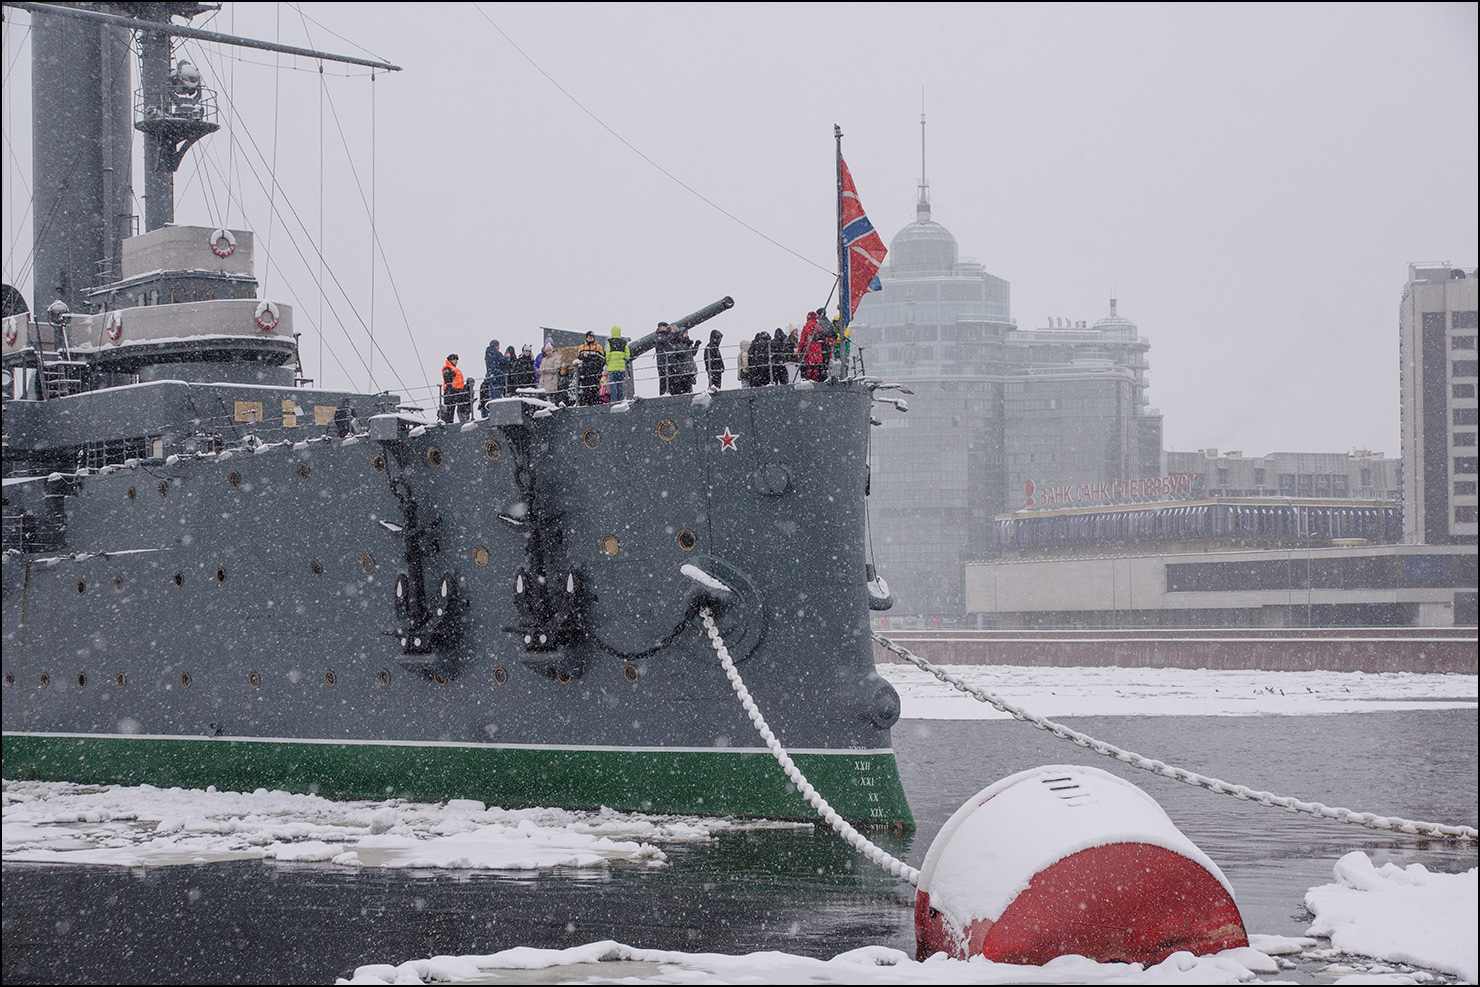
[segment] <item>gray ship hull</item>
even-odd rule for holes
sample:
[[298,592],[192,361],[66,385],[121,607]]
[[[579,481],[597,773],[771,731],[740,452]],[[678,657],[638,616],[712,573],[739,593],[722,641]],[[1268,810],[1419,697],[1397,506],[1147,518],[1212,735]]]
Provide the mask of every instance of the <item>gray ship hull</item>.
[[[699,625],[698,608],[711,606],[759,708],[817,788],[853,822],[910,826],[889,740],[899,698],[874,670],[869,637],[863,532],[870,391],[866,384],[842,382],[644,400],[625,405],[539,411],[518,399],[493,403],[487,422],[421,428],[390,414],[373,417],[368,435],[324,439],[287,416],[252,423],[257,451],[151,459],[81,474],[6,480],[7,548],[3,568],[5,776],[314,791],[338,797],[475,798],[489,802],[812,818],[757,738]],[[111,399],[168,408],[184,384],[166,382],[113,391]],[[65,421],[70,407],[103,414],[108,390],[42,402],[48,421]],[[261,389],[199,384],[187,387],[197,407],[209,391],[227,407]],[[29,541],[11,521],[33,517]],[[549,597],[531,606],[525,581]]]

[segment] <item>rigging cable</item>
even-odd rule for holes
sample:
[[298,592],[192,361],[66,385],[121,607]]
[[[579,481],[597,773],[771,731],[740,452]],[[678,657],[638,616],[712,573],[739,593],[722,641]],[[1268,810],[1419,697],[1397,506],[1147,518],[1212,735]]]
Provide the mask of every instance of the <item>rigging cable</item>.
[[[368,327],[342,283],[330,265],[327,269],[328,275],[363,329],[368,332]],[[295,208],[287,191],[283,190],[284,201],[291,215],[305,234],[311,238],[308,228]],[[268,161],[248,129],[244,125],[243,130],[253,150],[265,166]],[[285,223],[285,230],[306,268],[310,266],[291,229]],[[247,164],[259,186],[265,194],[268,189],[248,158]],[[399,385],[405,390],[406,386],[397,373],[392,369]],[[385,352],[371,339],[372,346],[381,353],[382,357],[386,357]],[[322,252],[318,245],[310,243],[310,246],[322,257]],[[267,177],[274,185],[278,184],[276,176],[271,174]],[[370,389],[375,390],[373,376],[370,383]],[[360,356],[361,363],[365,363],[364,357]],[[332,98],[330,104],[332,109]]]
[[473,6],[486,21],[533,67],[578,108],[625,146],[668,178],[725,216],[768,242],[800,260],[826,273],[831,277],[836,277],[836,273],[781,243],[728,211],[680,179],[619,134],[585,106],[543,69],[484,11],[481,4],[475,2]]
[[[294,303],[299,309],[303,308],[299,295],[279,264],[269,255],[266,260],[267,264],[277,268],[279,276],[283,277],[285,284],[285,290],[291,297]],[[330,355],[347,380],[353,381],[351,374],[331,348]],[[336,318],[336,323],[344,333],[353,350],[358,354],[358,350],[343,323],[338,317],[338,312],[333,312]],[[321,348],[324,344],[323,337],[323,324],[321,320],[314,328],[320,336]],[[248,226],[252,225],[246,215],[244,204],[239,203],[242,208],[244,221]],[[323,297],[322,282],[316,282],[321,301]],[[300,259],[307,265],[307,261],[299,250]],[[290,240],[293,235],[289,232]],[[310,278],[314,277],[310,271]]]
[[[414,354],[416,364],[428,389],[433,386],[428,375],[428,366],[421,355],[416,335],[411,329],[407,313],[375,222],[373,199],[374,195],[374,147],[375,91],[373,87],[375,72],[371,70],[372,92],[372,188],[371,201],[367,202],[354,165],[354,160],[331,96],[328,92],[321,61],[320,68],[320,242],[322,244],[322,207],[323,203],[322,186],[323,162],[322,150],[323,128],[323,101],[327,98],[358,189],[371,217],[372,243],[372,314],[371,323],[373,328],[374,280],[376,269],[374,261],[377,250],[382,264],[386,269],[387,276]],[[299,4],[290,4],[304,20],[304,34],[311,47],[314,42],[306,22],[320,23],[304,13]],[[353,46],[375,57],[380,57],[357,45]],[[341,36],[326,27],[336,38]]]
[[[275,63],[274,68],[274,105],[271,174],[276,176],[279,139],[280,93],[281,73],[278,66],[281,55],[274,52]],[[266,245],[267,256],[272,257],[272,240],[277,212],[274,202],[278,183],[274,182],[269,198],[269,218]],[[275,6],[275,42],[281,44],[281,2]],[[265,297],[268,293],[265,278],[261,289]]]
[[[323,124],[324,88],[326,84],[324,78],[324,63],[319,61],[319,118],[318,141],[319,156],[318,221],[319,236],[318,241],[322,249],[324,242],[324,129]],[[323,375],[324,335],[322,330],[323,320],[324,293],[322,288],[323,278],[323,258],[321,252],[318,258],[319,312],[318,324],[319,348],[318,369],[321,387],[325,380]]]
[[[371,129],[370,154],[370,189],[369,214],[371,231],[370,258],[370,304],[369,309],[370,337],[373,345],[374,338],[376,290],[376,246],[378,239],[376,224],[376,161],[375,152],[376,148],[375,73],[372,68],[370,76],[371,111],[370,115]],[[371,356],[372,374],[374,353],[372,348]]]
[[[375,232],[372,220],[372,239],[375,248],[378,252],[382,263],[387,269],[387,275],[411,343],[417,366],[421,369],[424,382],[430,387],[432,382],[427,376],[427,363],[423,360],[415,334],[411,329],[405,307],[385,253],[384,245]],[[355,184],[368,215],[373,215],[370,199],[366,194],[354,164],[354,157],[350,150],[349,143],[338,114],[335,102],[325,86],[323,91],[340,137]],[[385,356],[384,351],[380,349],[381,355]],[[371,339],[373,345],[373,333]]]

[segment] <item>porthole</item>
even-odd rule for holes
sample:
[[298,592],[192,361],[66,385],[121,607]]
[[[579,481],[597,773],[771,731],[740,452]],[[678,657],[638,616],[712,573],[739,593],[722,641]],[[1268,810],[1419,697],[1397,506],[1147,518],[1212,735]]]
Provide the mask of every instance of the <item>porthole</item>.
[[127,683],[127,679],[125,674],[120,672],[115,676],[115,680],[117,687],[121,688],[125,687]]
[[365,574],[372,574],[376,568],[376,562],[370,554],[364,554],[360,560],[360,565]]
[[168,486],[167,482],[161,481],[158,485],[158,492],[161,498],[166,498],[167,494]]
[[336,673],[331,669],[326,669],[323,674],[324,681],[327,686],[332,687],[336,684],[337,680]]
[[49,686],[50,682],[49,674],[45,673],[41,673],[39,677],[39,684],[43,687]]
[[633,664],[629,663],[624,666],[623,672],[623,676],[628,682],[633,683],[638,682],[639,674],[638,668]]
[[4,675],[4,679],[5,685],[10,686],[15,684],[15,677],[13,672],[6,672]]
[[218,583],[224,583],[227,577],[226,571],[222,568],[218,568],[216,572],[216,579]]
[[371,465],[374,472],[378,474],[382,474],[386,472],[387,466],[387,462],[386,457],[382,454],[375,454],[371,460]]
[[568,684],[572,681],[572,677],[567,671],[556,669],[555,676],[558,681],[563,684]]
[[115,590],[121,592],[124,587],[124,579],[120,576],[116,576],[112,583]]
[[311,560],[309,564],[309,569],[312,575],[317,576],[321,576],[323,573],[323,568],[321,564],[318,560]]
[[241,485],[241,477],[239,473],[235,471],[231,471],[228,475],[228,482],[231,489],[240,489]]
[[440,467],[443,462],[443,458],[441,450],[437,447],[433,446],[428,448],[425,455],[429,464],[434,467]]
[[309,465],[303,462],[298,462],[296,469],[297,475],[304,481],[308,480],[311,472]]
[[501,454],[501,446],[496,440],[490,439],[484,443],[484,450],[487,457],[490,461],[498,461]]
[[490,554],[487,548],[480,545],[475,548],[473,552],[473,560],[480,566],[487,566],[490,560]]
[[87,683],[87,674],[79,672],[77,678],[77,685],[80,687],[85,687]]
[[438,671],[434,671],[432,676],[434,683],[440,686],[446,685],[448,680],[442,672]]
[[693,550],[697,543],[697,536],[690,529],[681,529],[676,536],[676,541],[685,552]]
[[250,671],[248,677],[248,681],[250,686],[255,689],[260,688],[261,680],[260,674],[255,671]]
[[657,424],[656,429],[658,435],[664,441],[672,441],[676,436],[677,432],[677,428],[674,422],[670,420],[664,419]]
[[183,585],[183,572],[177,571],[173,577],[173,583],[178,587]]
[[600,444],[600,433],[595,429],[586,429],[582,435],[582,441],[584,446],[590,450],[596,450]]
[[132,503],[136,498],[136,487],[128,487],[126,494],[127,500]]
[[182,672],[180,678],[181,685],[185,688],[190,688],[192,680],[188,672]]
[[79,580],[76,584],[77,593],[81,594],[85,593],[86,589],[86,584],[84,580]]
[[388,686],[391,682],[391,675],[387,669],[382,668],[377,671],[377,682],[383,686]]
[[620,548],[619,540],[612,534],[606,534],[600,539],[599,544],[602,551],[609,556],[615,556],[618,552]]
[[493,678],[495,682],[500,685],[506,684],[508,680],[508,672],[501,666],[496,666],[493,670]]

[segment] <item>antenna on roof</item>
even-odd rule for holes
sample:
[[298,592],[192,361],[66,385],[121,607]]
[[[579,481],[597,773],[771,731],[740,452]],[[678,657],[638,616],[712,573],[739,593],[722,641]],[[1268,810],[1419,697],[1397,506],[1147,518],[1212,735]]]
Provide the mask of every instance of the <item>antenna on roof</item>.
[[928,181],[926,176],[925,135],[926,116],[924,106],[924,89],[922,86],[922,106],[920,122],[921,128],[921,175],[917,205],[917,222],[926,222],[930,220],[930,207],[928,189]]

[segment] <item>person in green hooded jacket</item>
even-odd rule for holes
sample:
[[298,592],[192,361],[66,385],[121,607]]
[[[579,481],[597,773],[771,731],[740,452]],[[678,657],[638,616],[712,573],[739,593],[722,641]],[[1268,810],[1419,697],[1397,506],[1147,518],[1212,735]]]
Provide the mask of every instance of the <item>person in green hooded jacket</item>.
[[626,341],[621,335],[621,326],[612,326],[606,356],[606,367],[608,374],[608,387],[610,398],[613,403],[625,400],[625,380],[629,356]]

